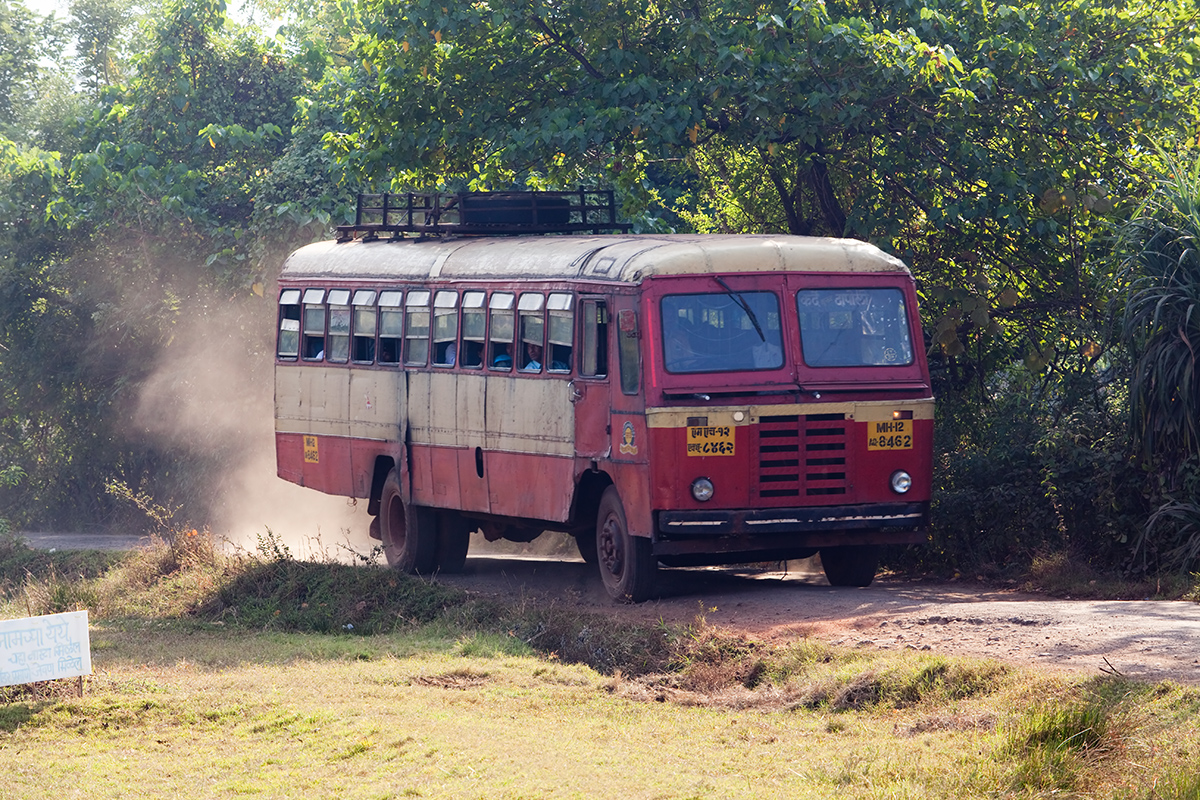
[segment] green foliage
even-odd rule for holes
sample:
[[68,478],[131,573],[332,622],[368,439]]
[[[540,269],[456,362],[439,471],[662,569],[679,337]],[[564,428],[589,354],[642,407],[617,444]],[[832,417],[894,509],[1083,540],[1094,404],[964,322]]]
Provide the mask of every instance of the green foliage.
[[1051,552],[1069,552],[1078,563],[1122,564],[1147,512],[1147,476],[1127,454],[1119,373],[1060,373],[1054,369],[1039,378],[1018,365],[995,377],[982,396],[943,390],[936,433],[931,545],[907,551],[906,556],[933,570],[1012,579],[1021,578],[1035,558]]
[[61,26],[52,16],[42,17],[33,13],[19,0],[6,0],[0,6],[0,136],[14,135],[13,127],[18,118],[20,108],[36,96],[36,82],[40,74],[39,59],[57,56],[62,44]]
[[1130,387],[1135,439],[1145,456],[1162,458],[1172,467],[1189,457],[1200,456],[1200,369],[1196,368],[1200,345],[1200,235],[1200,156],[1190,166],[1165,157],[1168,171],[1142,208],[1124,227],[1120,247],[1125,251],[1130,290],[1123,315],[1123,338],[1136,357]]
[[124,58],[128,45],[127,38],[134,13],[127,3],[116,0],[72,0],[70,6],[71,20],[66,27],[75,38],[80,65],[79,74],[82,85],[93,96],[99,96],[102,89],[118,82],[125,69]]
[[1200,506],[1196,501],[1200,487],[1200,353],[1200,257],[1196,250],[1200,237],[1200,155],[1190,164],[1162,155],[1167,168],[1155,191],[1122,230],[1117,251],[1124,256],[1129,289],[1122,322],[1122,339],[1135,358],[1130,379],[1130,413],[1134,444],[1147,465],[1159,477],[1158,505],[1137,540],[1135,554],[1157,566],[1185,569],[1200,562]]

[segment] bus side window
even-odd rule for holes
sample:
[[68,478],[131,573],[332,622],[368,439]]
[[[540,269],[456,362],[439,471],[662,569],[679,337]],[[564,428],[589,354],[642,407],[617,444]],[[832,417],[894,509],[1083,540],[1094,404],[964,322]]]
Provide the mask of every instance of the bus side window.
[[518,307],[520,322],[520,350],[517,354],[521,370],[527,372],[541,372],[544,363],[545,324],[543,307],[545,299],[541,293],[524,293],[520,296]]
[[547,357],[548,371],[553,372],[569,372],[572,368],[573,342],[573,294],[551,293],[548,300],[549,350]]
[[429,310],[430,290],[415,290],[409,292],[405,304],[406,315],[404,361],[406,366],[423,366],[428,362],[430,331],[430,314]]
[[329,291],[329,304],[328,309],[329,325],[327,345],[327,360],[332,362],[345,363],[349,358],[351,317],[350,300],[350,290],[338,289]]
[[581,353],[580,375],[592,377],[603,377],[607,375],[608,353],[608,313],[606,300],[584,300],[581,304],[582,309],[580,349]]
[[279,304],[279,332],[277,346],[277,354],[279,358],[295,360],[299,355],[301,310],[300,305],[301,291],[294,289],[289,289],[281,293]]
[[459,362],[463,368],[479,369],[483,367],[486,338],[486,328],[485,293],[481,291],[468,291],[463,294],[462,305],[462,350]]
[[437,366],[455,366],[457,352],[456,342],[458,331],[458,294],[453,291],[438,291],[434,298],[433,339],[434,347],[433,364]]
[[622,393],[631,395],[637,394],[640,382],[640,360],[638,344],[638,322],[636,310],[625,309],[618,312],[618,353]]
[[302,356],[305,360],[320,360],[324,358],[325,343],[324,339],[325,329],[325,322],[324,289],[308,289],[304,291],[303,325],[302,330],[303,334],[302,341],[303,345]]
[[401,343],[403,334],[403,320],[402,301],[403,293],[399,291],[381,291],[379,301],[379,332],[378,363],[383,364],[398,364],[400,360]]
[[493,293],[489,302],[490,313],[488,366],[492,369],[510,371],[513,366],[514,319],[514,295],[510,293]]
[[377,312],[375,306],[376,292],[372,290],[356,290],[352,302],[353,307],[352,332],[352,360],[356,363],[373,363],[375,359]]

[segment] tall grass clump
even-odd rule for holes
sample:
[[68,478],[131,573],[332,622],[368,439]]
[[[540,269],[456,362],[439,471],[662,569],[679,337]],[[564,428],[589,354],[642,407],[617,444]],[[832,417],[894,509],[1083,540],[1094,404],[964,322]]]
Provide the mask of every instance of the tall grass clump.
[[1022,705],[1019,712],[1003,728],[1004,737],[998,753],[1000,762],[1009,764],[1007,782],[1014,791],[1048,793],[1081,791],[1107,771],[1106,767],[1123,762],[1135,740],[1137,725],[1129,699],[1145,693],[1143,688],[1119,678],[1104,677],[1092,680],[1082,686],[1062,688]]

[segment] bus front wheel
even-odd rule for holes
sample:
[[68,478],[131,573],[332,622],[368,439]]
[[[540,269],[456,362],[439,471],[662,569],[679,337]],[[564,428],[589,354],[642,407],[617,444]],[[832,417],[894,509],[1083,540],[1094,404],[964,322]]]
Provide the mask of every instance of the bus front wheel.
[[649,539],[630,535],[622,503],[615,487],[609,486],[602,495],[597,516],[596,545],[598,565],[606,590],[612,598],[626,602],[641,602],[649,598],[654,585],[657,565]]
[[826,547],[820,550],[821,561],[827,579],[832,586],[847,587],[866,587],[872,583],[877,569],[880,556],[880,547],[876,545]]
[[393,469],[389,472],[382,490],[379,516],[381,540],[388,565],[394,569],[407,573],[432,573],[437,553],[437,539],[436,518],[433,510],[403,503],[400,481],[397,471]]

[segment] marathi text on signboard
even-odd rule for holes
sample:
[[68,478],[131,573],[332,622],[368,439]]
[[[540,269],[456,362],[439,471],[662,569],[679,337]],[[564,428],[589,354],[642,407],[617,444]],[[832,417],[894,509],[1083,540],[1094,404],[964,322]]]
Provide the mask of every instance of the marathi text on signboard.
[[83,676],[91,674],[90,649],[87,610],[35,617],[0,621],[0,686]]

